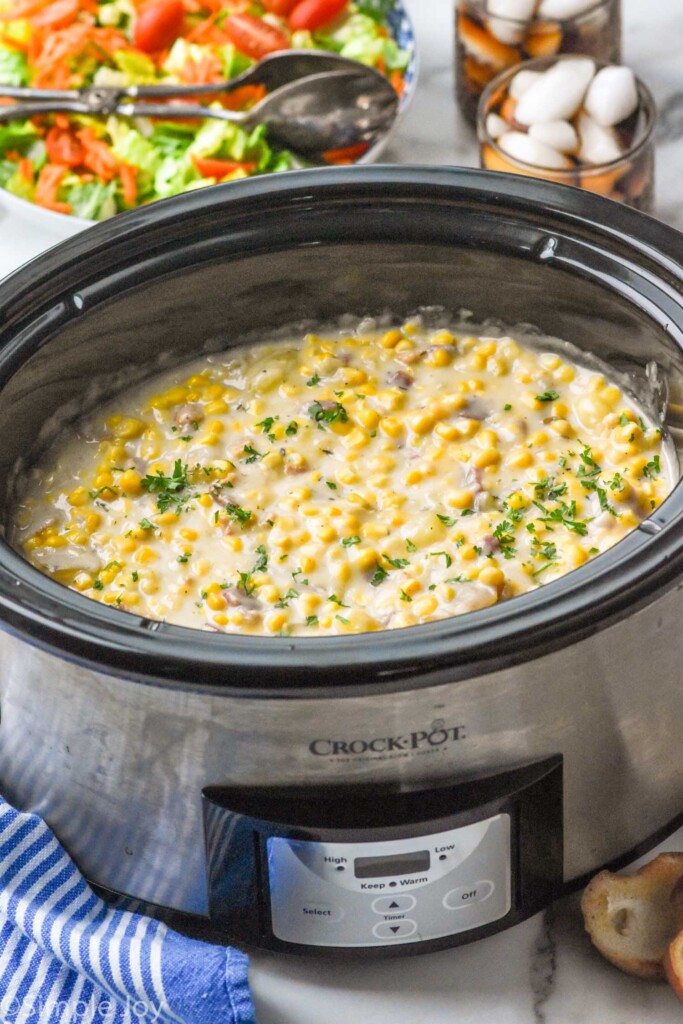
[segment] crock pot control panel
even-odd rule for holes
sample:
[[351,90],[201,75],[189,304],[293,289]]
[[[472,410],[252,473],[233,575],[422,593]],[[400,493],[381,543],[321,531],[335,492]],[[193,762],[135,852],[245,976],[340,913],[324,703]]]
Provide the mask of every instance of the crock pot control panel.
[[273,934],[282,940],[305,945],[344,947],[383,946],[392,943],[423,941],[469,930],[505,917],[511,906],[511,884],[510,815],[501,814],[487,820],[434,835],[409,840],[369,843],[314,843],[273,837],[267,841],[271,913]]
[[562,758],[557,756],[495,775],[422,790],[398,792],[382,785],[247,791],[214,786],[203,793],[210,918],[232,943],[281,951],[322,955],[346,954],[391,955],[391,951],[420,952],[457,945],[508,927],[541,909],[559,894],[563,883]]

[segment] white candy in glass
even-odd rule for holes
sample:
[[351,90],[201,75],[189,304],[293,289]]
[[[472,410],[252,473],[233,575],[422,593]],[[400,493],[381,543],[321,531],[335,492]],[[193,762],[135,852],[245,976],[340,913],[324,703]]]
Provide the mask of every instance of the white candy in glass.
[[543,73],[525,69],[523,69],[516,74],[510,82],[508,89],[509,95],[514,99],[519,99],[536,81],[542,77]]
[[583,110],[579,116],[577,127],[581,143],[578,155],[581,161],[590,164],[603,164],[610,163],[622,157],[623,151],[613,129],[599,125]]
[[529,125],[544,122],[571,119],[577,112],[581,105],[587,89],[595,73],[595,63],[591,59],[578,57],[560,60],[545,72],[520,98],[515,109],[515,118],[520,124]]
[[584,13],[591,8],[597,5],[598,0],[541,0],[538,10],[538,19],[565,20],[572,19]]
[[489,136],[494,139],[497,139],[507,131],[509,127],[506,121],[496,113],[492,112],[487,115],[485,124],[486,130]]
[[498,145],[504,153],[516,160],[540,168],[559,170],[566,170],[571,168],[572,164],[564,155],[547,145],[534,139],[528,134],[510,130],[498,139]]
[[530,137],[562,153],[575,153],[579,147],[579,141],[578,136],[572,124],[566,121],[552,121],[536,124],[531,126],[528,133]]
[[630,68],[613,65],[601,69],[594,78],[589,88],[584,101],[585,110],[599,126],[609,127],[617,124],[629,117],[638,108],[639,100],[636,79]]
[[486,7],[489,31],[500,41],[509,45],[515,45],[521,41],[525,33],[527,24],[532,20],[538,0],[488,0]]

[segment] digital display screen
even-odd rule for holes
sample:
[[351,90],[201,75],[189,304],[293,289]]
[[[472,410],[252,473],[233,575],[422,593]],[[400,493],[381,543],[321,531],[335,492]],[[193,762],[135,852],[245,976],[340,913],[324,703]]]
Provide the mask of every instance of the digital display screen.
[[430,870],[430,851],[417,851],[408,853],[377,857],[357,858],[354,862],[354,869],[355,877],[361,879],[382,877],[396,875],[407,875]]

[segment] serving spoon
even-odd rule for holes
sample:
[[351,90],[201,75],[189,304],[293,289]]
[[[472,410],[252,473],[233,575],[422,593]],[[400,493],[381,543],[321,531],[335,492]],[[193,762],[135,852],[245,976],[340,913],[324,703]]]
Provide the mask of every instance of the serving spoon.
[[[0,94],[23,102],[0,107],[0,123],[41,114],[58,112],[172,119],[212,118],[227,121],[248,129],[260,124],[266,125],[271,141],[313,159],[321,159],[325,152],[362,145],[369,148],[388,131],[396,115],[399,97],[384,75],[372,68],[334,55],[303,51],[290,51],[283,54],[275,54],[237,78],[226,82],[190,86],[172,85],[116,87],[90,86],[78,91],[34,90],[24,87],[0,86]],[[186,103],[154,103],[147,100],[227,93],[254,82],[276,87],[248,111],[233,111],[220,107]]]

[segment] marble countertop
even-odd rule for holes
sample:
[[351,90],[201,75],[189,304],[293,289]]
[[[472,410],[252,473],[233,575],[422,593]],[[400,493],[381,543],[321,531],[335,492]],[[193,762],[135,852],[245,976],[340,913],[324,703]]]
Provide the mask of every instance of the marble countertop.
[[[683,1016],[682,1006],[667,985],[646,983],[625,976],[602,960],[593,950],[582,926],[577,897],[570,897],[512,930],[458,949],[420,957],[348,964],[263,956],[254,958],[252,976],[259,1024],[678,1024]],[[386,162],[477,166],[477,151],[473,132],[458,115],[453,98],[453,0],[405,0],[415,24],[421,55],[421,74],[417,95],[384,156]],[[683,230],[683,73],[679,49],[683,31],[683,6],[679,0],[624,0],[625,59],[651,87],[659,106],[656,216]],[[16,225],[0,204],[0,277],[53,242],[28,225]],[[664,843],[662,849],[683,850],[683,829]]]
[[[508,932],[451,951],[405,959],[348,964],[269,957],[255,958],[252,974],[259,1024],[605,1024],[681,1024],[683,1007],[666,984],[645,983],[618,972],[594,951],[583,928],[577,897],[570,897]],[[421,56],[420,80],[415,99],[383,157],[384,162],[479,166],[474,133],[461,117],[453,99],[453,0],[405,0],[415,25]],[[683,35],[683,6],[679,0],[624,0],[624,58],[651,87],[660,111],[657,152],[656,216],[683,230],[683,67],[680,54]],[[683,829],[662,845],[661,850],[683,850]]]

